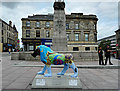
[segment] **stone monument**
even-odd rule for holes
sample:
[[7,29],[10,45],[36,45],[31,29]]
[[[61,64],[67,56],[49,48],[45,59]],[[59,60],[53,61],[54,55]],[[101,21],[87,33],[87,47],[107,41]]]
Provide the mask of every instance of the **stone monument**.
[[54,2],[54,7],[53,5],[54,9],[54,21],[53,19],[54,23],[53,30],[54,28],[53,33],[54,31],[52,43],[53,44],[52,49],[55,51],[67,51],[67,43],[66,28],[66,18],[64,9],[65,7],[65,2],[60,0]]

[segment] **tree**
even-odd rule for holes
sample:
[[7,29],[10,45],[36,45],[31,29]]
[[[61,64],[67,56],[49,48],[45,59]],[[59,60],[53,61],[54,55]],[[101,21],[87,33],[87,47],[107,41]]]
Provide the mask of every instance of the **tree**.
[[111,49],[110,43],[111,45],[111,41],[109,40],[102,40],[99,45],[99,48],[101,46],[103,50],[105,50],[108,44],[109,45]]

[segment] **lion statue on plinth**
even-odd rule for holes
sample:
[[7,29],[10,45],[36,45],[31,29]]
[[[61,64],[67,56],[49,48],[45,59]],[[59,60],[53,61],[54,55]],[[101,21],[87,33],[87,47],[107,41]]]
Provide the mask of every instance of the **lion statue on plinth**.
[[[70,76],[73,77],[77,77],[78,75],[78,69],[75,65],[73,61],[73,56],[70,54],[62,54],[56,53],[48,47],[44,45],[39,45],[41,46],[38,46],[36,50],[31,54],[33,57],[37,57],[35,56],[39,55],[41,60],[45,65],[43,69],[41,69],[43,70],[37,73],[37,74],[44,75],[45,78],[46,77],[51,77],[52,76],[51,67],[52,63],[54,65],[64,65],[64,67],[62,71],[57,74],[58,75],[64,75],[66,71],[67,71],[69,67],[72,68],[73,72],[74,70],[74,74]],[[47,69],[48,73],[49,74],[45,74],[45,76],[44,74]]]

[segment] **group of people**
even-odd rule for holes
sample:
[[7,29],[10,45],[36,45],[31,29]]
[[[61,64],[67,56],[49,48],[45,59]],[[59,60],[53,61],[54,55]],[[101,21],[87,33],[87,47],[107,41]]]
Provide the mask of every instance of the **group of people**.
[[[110,51],[111,53],[110,46],[108,44],[106,48],[104,51],[103,50],[101,46],[100,46],[98,50],[99,60],[99,65],[107,65],[107,61],[109,60],[109,65],[113,65],[110,59]],[[103,52],[105,53],[105,63],[103,57],[103,56]]]

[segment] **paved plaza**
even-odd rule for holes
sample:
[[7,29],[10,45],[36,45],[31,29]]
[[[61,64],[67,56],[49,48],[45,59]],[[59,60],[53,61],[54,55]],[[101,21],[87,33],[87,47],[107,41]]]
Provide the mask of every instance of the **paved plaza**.
[[[42,62],[34,61],[15,60],[11,60],[10,58],[12,57],[7,53],[3,53],[2,56],[2,88],[5,89],[31,89],[32,82],[34,78],[37,75],[35,74],[43,68],[39,67],[17,67],[13,66],[16,64],[27,65],[45,65]],[[86,69],[82,68],[81,70],[79,67],[79,77],[82,83],[82,89],[118,89],[118,69]],[[96,61],[89,61],[85,62],[75,62],[76,65],[98,65],[98,62]],[[62,68],[52,68],[52,73],[56,73],[56,74],[62,70]],[[119,60],[111,58],[114,65],[118,65]],[[73,72],[70,68],[67,72],[67,73],[71,73]]]

